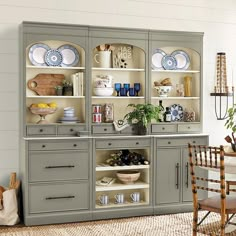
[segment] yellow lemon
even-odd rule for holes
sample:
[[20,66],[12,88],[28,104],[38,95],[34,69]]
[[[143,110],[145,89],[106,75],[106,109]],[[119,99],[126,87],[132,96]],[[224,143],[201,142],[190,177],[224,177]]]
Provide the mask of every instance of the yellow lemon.
[[39,103],[38,106],[40,108],[47,108],[49,106],[47,104],[43,103]]
[[56,108],[57,106],[58,105],[54,102],[52,102],[47,105],[52,108]]

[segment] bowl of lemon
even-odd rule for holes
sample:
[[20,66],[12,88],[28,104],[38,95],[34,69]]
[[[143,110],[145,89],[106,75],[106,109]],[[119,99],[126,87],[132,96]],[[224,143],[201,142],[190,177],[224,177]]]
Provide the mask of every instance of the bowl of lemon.
[[40,120],[36,123],[39,124],[45,124],[49,123],[46,119],[46,117],[47,115],[55,113],[57,109],[57,104],[54,102],[50,102],[52,103],[37,103],[39,104],[34,103],[30,105],[29,110],[30,110],[32,114],[38,115],[40,116]]

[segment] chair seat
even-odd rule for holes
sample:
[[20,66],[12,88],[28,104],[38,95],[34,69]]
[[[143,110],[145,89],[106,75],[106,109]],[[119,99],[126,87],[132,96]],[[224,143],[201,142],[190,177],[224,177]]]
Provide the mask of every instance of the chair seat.
[[[221,199],[220,195],[218,195],[216,196],[201,200],[198,201],[199,207],[199,209],[216,212],[216,213],[220,213],[221,211]],[[236,196],[226,196],[226,214],[231,214],[236,212]]]

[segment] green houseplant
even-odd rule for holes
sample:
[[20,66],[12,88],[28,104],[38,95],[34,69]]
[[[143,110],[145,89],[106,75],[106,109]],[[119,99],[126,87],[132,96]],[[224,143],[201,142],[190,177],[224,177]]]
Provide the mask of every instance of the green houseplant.
[[129,107],[133,108],[133,110],[125,115],[123,119],[127,119],[127,122],[130,124],[137,124],[138,134],[146,134],[148,125],[153,119],[158,122],[160,113],[161,110],[159,106],[157,106],[147,103],[149,104],[128,104],[128,108]]
[[228,116],[226,121],[225,124],[226,128],[231,130],[232,132],[232,137],[229,135],[225,137],[225,140],[229,143],[230,143],[233,150],[234,151],[236,151],[236,137],[235,139],[234,134],[236,131],[236,124],[235,120],[236,108],[236,104],[234,104],[233,107],[229,108],[227,112]]
[[65,79],[62,81],[63,87],[63,95],[68,96],[72,96],[73,94],[73,84],[72,82]]

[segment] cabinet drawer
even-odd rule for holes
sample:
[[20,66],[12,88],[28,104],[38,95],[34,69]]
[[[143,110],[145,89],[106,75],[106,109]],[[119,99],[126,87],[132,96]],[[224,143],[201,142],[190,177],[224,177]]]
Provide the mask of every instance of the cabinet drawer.
[[98,126],[93,125],[92,128],[92,133],[95,134],[116,134],[120,132],[116,131],[113,125],[96,125]]
[[106,139],[100,140],[96,140],[96,149],[111,148],[136,148],[149,146],[151,145],[151,141],[148,137],[148,139],[136,138],[138,139],[127,139],[121,138],[123,139],[111,140]]
[[61,141],[57,140],[53,141],[41,141],[37,140],[39,141],[29,141],[29,150],[42,150],[40,151],[49,150],[71,150],[84,149],[88,149],[89,145],[89,144],[88,140],[73,140]]
[[189,137],[187,138],[161,138],[157,138],[156,144],[158,145],[156,146],[187,146],[189,142],[190,143],[198,145],[204,145],[208,143],[208,138],[206,137]]
[[200,124],[179,124],[178,127],[178,132],[199,132],[201,131],[201,127]]
[[37,125],[33,126],[27,126],[27,134],[28,136],[32,136],[53,135],[53,136],[56,135],[56,126],[50,126]]
[[84,179],[88,179],[89,157],[88,152],[78,151],[50,151],[46,152],[34,151],[29,152],[29,179],[31,182],[36,181],[44,181],[61,180]]
[[40,185],[29,185],[29,213],[52,212],[58,211],[75,210],[84,210],[89,208],[89,187],[87,182],[85,183],[59,183]]
[[79,131],[84,131],[85,129],[85,127],[83,126],[67,125],[60,125],[62,126],[58,126],[58,135],[63,135],[76,136]]
[[134,134],[132,135],[137,134],[137,127],[134,126],[134,125],[130,125],[132,126],[129,126],[119,132],[122,134]]
[[171,125],[163,124],[153,124],[151,127],[151,132],[154,133],[176,133],[177,131],[177,125],[175,124],[169,124]]

